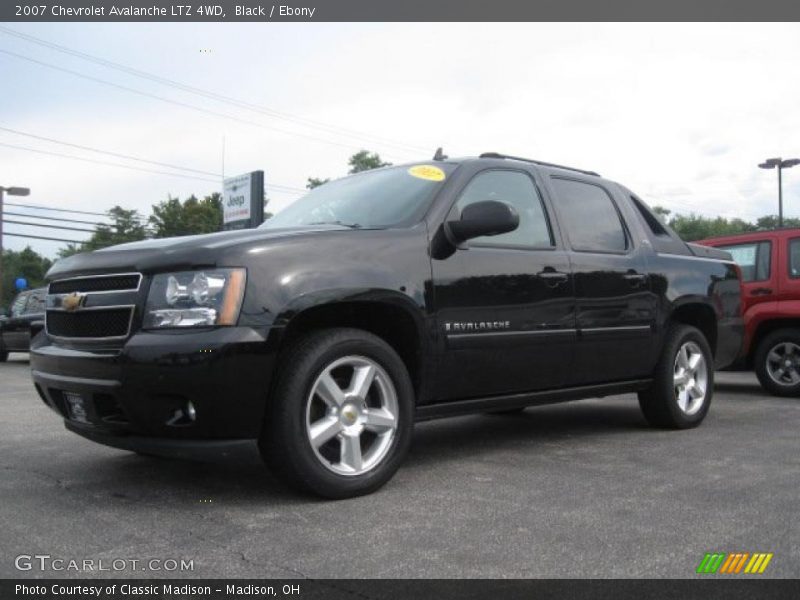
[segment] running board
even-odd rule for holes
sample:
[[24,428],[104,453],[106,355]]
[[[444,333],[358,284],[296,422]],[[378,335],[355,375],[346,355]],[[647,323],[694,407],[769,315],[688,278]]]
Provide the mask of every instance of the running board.
[[435,419],[468,414],[484,412],[501,411],[537,405],[543,405],[575,400],[636,392],[648,388],[652,382],[651,378],[635,380],[536,392],[515,394],[482,398],[433,403],[416,407],[415,421],[420,422]]

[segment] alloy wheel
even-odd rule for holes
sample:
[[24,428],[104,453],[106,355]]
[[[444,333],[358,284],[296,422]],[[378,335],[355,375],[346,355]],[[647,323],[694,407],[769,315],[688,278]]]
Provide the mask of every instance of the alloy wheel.
[[398,396],[391,379],[385,370],[374,360],[361,356],[346,356],[332,362],[324,368],[313,384],[306,402],[306,430],[309,442],[317,458],[324,467],[340,475],[351,476],[361,475],[376,467],[388,453],[396,435],[398,424]]
[[682,412],[689,416],[695,414],[701,409],[706,398],[708,387],[708,369],[705,358],[698,344],[689,340],[681,345],[674,362],[674,383],[675,397],[678,405]]
[[766,363],[767,371],[772,380],[778,384],[784,386],[792,386],[800,383],[800,346],[791,342],[781,342],[772,348],[767,354]]

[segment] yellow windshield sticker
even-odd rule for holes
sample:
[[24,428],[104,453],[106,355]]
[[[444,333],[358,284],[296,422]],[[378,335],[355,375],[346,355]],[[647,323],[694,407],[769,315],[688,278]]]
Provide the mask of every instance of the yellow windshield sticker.
[[446,176],[443,170],[438,167],[430,165],[417,165],[408,169],[408,173],[413,176],[421,179],[438,182],[443,181]]

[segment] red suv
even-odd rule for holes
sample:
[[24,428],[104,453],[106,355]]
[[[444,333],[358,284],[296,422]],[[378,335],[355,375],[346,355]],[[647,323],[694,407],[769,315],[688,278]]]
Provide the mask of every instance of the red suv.
[[749,233],[708,239],[698,243],[723,249],[731,253],[742,272],[742,288],[745,334],[742,355],[746,365],[754,369],[762,386],[773,394],[781,396],[800,395],[800,228]]

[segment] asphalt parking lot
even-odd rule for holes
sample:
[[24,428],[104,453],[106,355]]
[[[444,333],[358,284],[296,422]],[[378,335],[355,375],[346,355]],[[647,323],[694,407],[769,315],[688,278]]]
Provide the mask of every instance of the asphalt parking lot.
[[410,457],[392,481],[376,495],[330,503],[287,491],[264,470],[254,449],[191,461],[145,457],[92,444],[66,431],[58,418],[38,399],[29,381],[27,355],[15,354],[0,369],[0,577],[85,576],[91,573],[19,571],[13,565],[18,554],[44,554],[67,559],[192,559],[195,570],[183,573],[123,571],[117,575],[160,577],[356,578],[437,577],[691,577],[705,552],[774,552],[774,557],[763,577],[800,577],[800,526],[797,515],[800,480],[800,399],[776,399],[763,393],[751,373],[721,373],[710,415],[699,429],[682,432],[655,431],[646,427],[633,394],[539,408],[514,416],[472,416],[418,425]]

